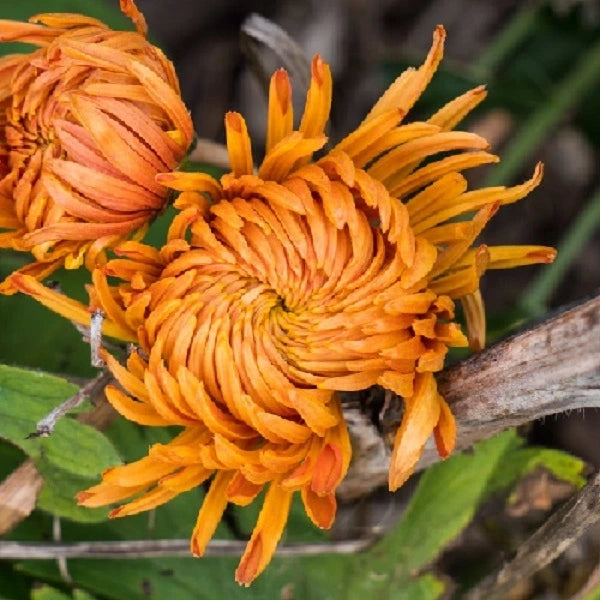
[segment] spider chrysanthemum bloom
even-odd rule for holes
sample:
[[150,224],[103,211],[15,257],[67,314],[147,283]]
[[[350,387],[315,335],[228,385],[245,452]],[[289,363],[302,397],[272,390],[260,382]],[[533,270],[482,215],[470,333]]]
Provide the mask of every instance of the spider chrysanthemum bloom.
[[[419,69],[406,71],[384,94],[357,130],[316,161],[312,157],[326,142],[324,131],[329,115],[332,83],[329,68],[318,56],[312,62],[312,79],[299,129],[294,131],[290,83],[284,70],[274,73],[270,88],[266,157],[254,174],[251,145],[243,117],[229,112],[224,119],[232,171],[218,181],[204,174],[174,173],[158,175],[158,181],[180,192],[167,242],[161,251],[132,241],[115,249],[119,257],[94,272],[90,306],[106,313],[105,334],[136,342],[140,347],[123,365],[105,352],[109,367],[122,388],[108,387],[107,398],[124,417],[145,425],[181,425],[184,432],[168,445],[155,445],[142,460],[106,471],[102,483],[79,495],[83,505],[98,506],[134,497],[112,513],[119,517],[151,508],[215,475],[192,536],[192,551],[200,555],[228,503],[247,504],[267,484],[263,508],[235,578],[249,584],[267,565],[284,528],[293,492],[300,491],[308,516],[320,527],[329,527],[335,515],[335,490],[348,468],[351,449],[337,393],[380,385],[404,398],[405,410],[392,453],[389,484],[393,491],[410,476],[432,431],[441,457],[447,457],[455,443],[455,423],[449,407],[437,391],[434,373],[442,368],[448,347],[469,343],[454,319],[454,299],[463,299],[472,346],[482,346],[485,324],[478,281],[486,268],[504,268],[553,260],[554,250],[544,247],[473,247],[474,241],[500,205],[520,200],[540,182],[541,168],[524,185],[469,191],[461,170],[497,160],[481,136],[450,130],[485,96],[479,87],[450,102],[426,122],[402,124],[405,115],[424,90],[441,59],[444,31],[439,27],[426,62]],[[47,289],[30,277],[19,276],[14,284],[63,315],[81,322],[90,322],[87,308]],[[123,283],[110,287],[106,276],[118,277]]]
[[[0,40],[25,42],[40,47],[32,53],[7,56],[0,59],[0,246],[33,253],[35,261],[20,270],[41,280],[60,266],[77,269],[84,261],[89,269],[104,259],[103,250],[118,243],[142,228],[164,207],[167,189],[155,181],[156,174],[176,168],[192,142],[193,128],[189,114],[180,97],[178,82],[173,67],[160,50],[147,41],[145,21],[131,0],[121,0],[121,8],[136,24],[137,32],[113,31],[96,19],[74,14],[42,14],[31,18],[30,23],[0,21]],[[0,293],[15,292],[8,279],[0,285]]]

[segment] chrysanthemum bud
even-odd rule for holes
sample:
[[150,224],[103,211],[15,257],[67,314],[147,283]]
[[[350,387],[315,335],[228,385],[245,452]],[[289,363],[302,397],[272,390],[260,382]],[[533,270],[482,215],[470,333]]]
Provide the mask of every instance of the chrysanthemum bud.
[[[0,59],[0,230],[0,246],[33,253],[35,260],[20,271],[41,280],[60,266],[75,268],[84,263],[89,268],[104,260],[104,250],[140,232],[165,205],[167,189],[155,181],[155,174],[176,169],[192,141],[193,129],[189,114],[180,97],[178,82],[172,66],[160,50],[147,41],[145,22],[132,0],[122,0],[121,8],[136,23],[137,31],[114,31],[95,19],[75,14],[42,14],[31,18],[29,24],[0,20],[0,40],[26,42],[40,47],[30,54],[14,55]],[[9,278],[0,285],[0,293],[15,292]]]

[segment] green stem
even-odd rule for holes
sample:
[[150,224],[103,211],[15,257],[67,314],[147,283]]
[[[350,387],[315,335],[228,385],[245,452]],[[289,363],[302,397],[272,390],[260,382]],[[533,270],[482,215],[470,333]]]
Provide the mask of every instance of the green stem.
[[489,79],[508,55],[525,39],[532,28],[537,17],[541,3],[537,1],[528,2],[519,10],[513,19],[509,22],[483,51],[475,63],[472,68],[473,74],[476,79]]
[[600,226],[600,188],[598,188],[592,198],[577,216],[558,246],[558,256],[553,264],[543,268],[524,293],[521,303],[524,309],[533,315],[541,314],[546,311],[548,302],[552,294],[561,282],[575,259],[585,245],[589,241]]
[[570,73],[560,83],[541,108],[534,113],[510,144],[502,161],[487,179],[485,185],[491,186],[500,185],[509,182],[518,171],[522,168],[524,163],[567,111],[573,108],[589,89],[595,85],[600,79],[600,41],[595,44],[583,55]]

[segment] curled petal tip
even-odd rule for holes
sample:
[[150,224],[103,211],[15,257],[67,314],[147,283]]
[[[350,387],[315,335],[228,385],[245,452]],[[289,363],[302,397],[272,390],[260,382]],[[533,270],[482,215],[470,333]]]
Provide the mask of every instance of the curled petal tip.
[[557,250],[552,248],[547,248],[534,251],[527,254],[527,257],[534,260],[538,263],[547,264],[554,262],[557,255]]
[[146,21],[143,15],[139,10],[133,0],[120,0],[120,9],[126,16],[130,18],[136,27],[137,32],[145,37],[147,35],[148,29]]
[[290,106],[291,96],[292,92],[288,74],[286,70],[282,68],[278,69],[273,76],[273,77],[278,100],[281,108],[282,113],[286,113]]
[[78,505],[85,505],[86,501],[94,495],[90,493],[85,491],[80,491],[82,492],[77,493],[75,497],[77,501]]
[[311,68],[312,77],[315,79],[319,86],[323,85],[325,69],[328,67],[327,63],[321,58],[320,54],[315,54],[312,61]]
[[242,118],[240,114],[236,112],[228,111],[225,116],[226,125],[234,130],[239,133],[243,132],[242,131]]

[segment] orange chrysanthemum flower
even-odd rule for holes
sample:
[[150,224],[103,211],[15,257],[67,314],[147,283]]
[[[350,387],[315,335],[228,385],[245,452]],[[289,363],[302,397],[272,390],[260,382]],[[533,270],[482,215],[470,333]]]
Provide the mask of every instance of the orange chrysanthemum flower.
[[[167,189],[155,181],[156,173],[173,170],[183,158],[193,138],[193,128],[189,114],[180,98],[178,82],[172,66],[160,50],[147,42],[145,22],[132,0],[121,0],[121,8],[136,24],[137,32],[112,31],[96,19],[74,14],[42,14],[31,18],[30,23],[0,21],[0,40],[26,42],[40,47],[32,53],[0,58],[0,231],[0,246],[31,252],[37,261],[23,268],[21,272],[42,279],[61,266],[77,269],[84,261],[91,270],[97,262],[104,261],[103,250],[119,243],[148,223],[164,207]],[[8,280],[0,284],[0,293],[12,293],[16,290]]]
[[[94,271],[91,307],[106,313],[105,333],[139,344],[124,366],[106,352],[104,357],[121,388],[107,387],[107,398],[123,416],[142,425],[181,425],[185,430],[169,444],[153,446],[145,459],[104,472],[102,483],[80,494],[80,503],[92,507],[134,498],[113,511],[112,516],[128,515],[157,506],[214,475],[192,536],[192,552],[201,555],[228,502],[245,505],[268,484],[262,512],[236,573],[237,582],[248,584],[267,566],[282,533],[293,493],[299,490],[308,515],[318,527],[329,527],[335,515],[335,490],[347,471],[351,449],[337,391],[361,390],[377,384],[404,397],[405,410],[392,453],[389,484],[393,491],[412,474],[426,440],[433,433],[442,458],[451,453],[456,439],[453,414],[437,391],[434,373],[442,368],[448,346],[465,346],[468,342],[454,318],[454,299],[464,299],[473,346],[483,344],[484,318],[478,280],[486,268],[504,268],[553,260],[554,250],[543,247],[472,247],[475,239],[500,205],[520,200],[540,182],[541,166],[524,185],[469,191],[461,170],[497,160],[482,137],[450,129],[486,96],[479,87],[450,102],[426,122],[402,124],[403,118],[424,90],[441,59],[445,31],[439,26],[428,58],[420,69],[407,71],[388,89],[356,131],[314,163],[311,156],[325,145],[324,129],[329,115],[332,84],[329,68],[317,55],[312,64],[312,79],[299,129],[294,131],[289,76],[281,69],[271,79],[266,156],[256,174],[244,118],[228,112],[225,122],[232,171],[218,181],[202,173],[159,174],[158,181],[180,192],[166,245],[160,250],[129,241],[115,249],[119,257]],[[14,285],[70,319],[89,323],[87,308],[44,287],[31,277],[19,276]],[[109,286],[107,276],[120,277],[121,285]]]

